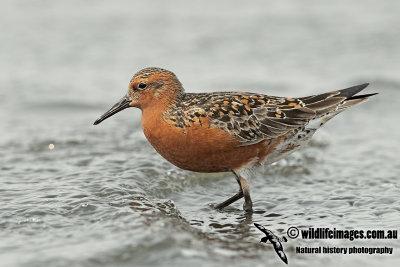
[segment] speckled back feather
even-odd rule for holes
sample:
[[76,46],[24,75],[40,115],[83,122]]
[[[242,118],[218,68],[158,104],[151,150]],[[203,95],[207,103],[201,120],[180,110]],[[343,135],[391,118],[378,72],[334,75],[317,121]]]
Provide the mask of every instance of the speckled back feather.
[[365,84],[341,90],[306,97],[298,98],[292,98],[278,97],[259,94],[238,92],[196,93],[190,93],[184,94],[180,100],[163,115],[164,119],[169,121],[177,127],[184,128],[202,124],[201,117],[206,117],[210,119],[211,123],[210,127],[217,127],[223,130],[231,133],[240,140],[241,145],[248,145],[255,144],[264,140],[276,138],[285,134],[290,131],[294,131],[302,129],[312,120],[326,116],[332,117],[346,108],[364,101],[369,95],[364,97],[360,96],[354,99],[350,98],[355,94],[365,88],[368,84]]

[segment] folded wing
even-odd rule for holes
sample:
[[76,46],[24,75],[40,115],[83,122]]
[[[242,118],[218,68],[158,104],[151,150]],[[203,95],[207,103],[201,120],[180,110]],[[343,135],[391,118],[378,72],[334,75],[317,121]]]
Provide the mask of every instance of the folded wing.
[[214,104],[214,108],[210,109],[209,115],[214,125],[223,129],[231,132],[240,139],[242,145],[249,145],[257,143],[266,139],[272,139],[283,135],[290,131],[304,127],[312,120],[325,116],[333,116],[347,108],[367,100],[369,96],[375,94],[361,95],[355,95],[369,85],[367,84],[360,85],[341,90],[299,98],[287,98],[245,93],[231,93],[228,97],[225,93],[224,99]]

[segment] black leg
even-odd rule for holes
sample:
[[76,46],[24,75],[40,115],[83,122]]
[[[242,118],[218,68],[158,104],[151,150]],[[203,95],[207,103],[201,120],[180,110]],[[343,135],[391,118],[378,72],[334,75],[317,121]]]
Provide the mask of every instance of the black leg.
[[242,198],[243,197],[243,193],[242,188],[240,183],[240,179],[238,179],[238,176],[233,172],[235,175],[236,181],[238,182],[239,186],[239,192],[230,198],[223,202],[215,206],[216,209],[222,209],[228,206],[238,200]]
[[223,202],[215,206],[216,209],[222,209],[226,207],[243,197],[243,193],[241,189],[239,192],[230,198]]
[[250,195],[250,189],[247,180],[233,171],[234,174],[236,178],[239,182],[245,201],[245,202],[243,205],[243,209],[248,212],[252,211],[252,201]]
[[243,197],[245,198],[245,202],[242,208],[246,211],[252,211],[252,202],[250,196],[249,186],[246,180],[242,177],[238,175],[233,171],[232,171],[239,185],[239,192],[230,198],[214,207],[217,209],[222,209],[235,202]]
[[252,211],[252,200],[251,200],[249,187],[247,182],[243,177],[239,177],[241,178],[241,183],[242,187],[243,195],[245,199],[245,203],[243,205],[243,209],[248,212]]

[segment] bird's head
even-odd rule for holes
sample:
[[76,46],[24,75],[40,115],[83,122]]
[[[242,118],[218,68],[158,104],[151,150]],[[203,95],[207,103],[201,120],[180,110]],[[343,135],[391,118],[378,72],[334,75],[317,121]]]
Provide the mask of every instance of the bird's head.
[[109,110],[97,119],[94,123],[95,125],[124,109],[131,107],[136,107],[142,110],[151,109],[164,108],[175,102],[184,92],[182,85],[174,73],[164,69],[151,67],[143,69],[136,73],[132,78],[129,84],[127,94]]
[[261,244],[261,242],[265,243],[269,240],[268,237],[266,237],[266,236],[262,238],[260,242]]

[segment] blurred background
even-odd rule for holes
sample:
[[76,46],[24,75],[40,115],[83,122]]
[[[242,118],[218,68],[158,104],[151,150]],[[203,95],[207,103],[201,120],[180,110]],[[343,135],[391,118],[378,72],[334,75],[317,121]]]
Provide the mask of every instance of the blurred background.
[[[400,224],[399,141],[398,107],[400,95],[400,3],[394,0],[382,1],[200,1],[51,1],[3,0],[0,4],[0,201],[0,261],[3,266],[203,266],[265,266],[282,263],[270,245],[258,243],[262,235],[252,224],[258,222],[279,235],[286,235],[287,228],[329,227],[341,229],[397,229]],[[180,170],[161,158],[147,142],[140,127],[140,110],[129,109],[95,127],[93,121],[126,93],[130,78],[136,71],[149,66],[162,67],[175,72],[188,92],[245,91],[292,97],[303,96],[339,89],[366,82],[372,83],[365,93],[379,92],[370,101],[340,114],[317,133],[310,147],[256,173],[250,181],[255,210],[252,215],[244,214],[241,200],[223,211],[216,211],[211,206],[235,194],[238,186],[230,173],[202,174]],[[291,266],[398,265],[400,261],[398,240],[372,240],[364,241],[295,239],[283,244]],[[295,246],[317,247],[321,245],[338,246],[394,247],[394,255],[303,255],[295,253]]]

